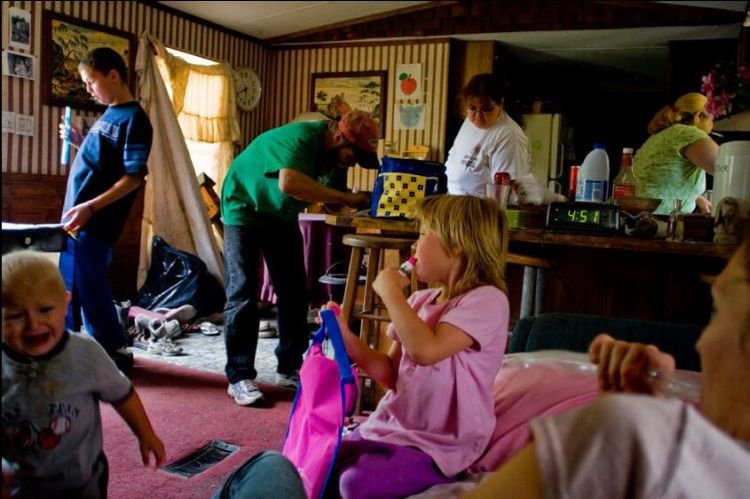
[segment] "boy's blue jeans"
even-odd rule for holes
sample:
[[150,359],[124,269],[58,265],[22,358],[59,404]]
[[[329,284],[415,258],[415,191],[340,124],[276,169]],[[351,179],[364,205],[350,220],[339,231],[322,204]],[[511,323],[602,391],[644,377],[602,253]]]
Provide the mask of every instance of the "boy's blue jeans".
[[113,296],[108,283],[108,272],[112,257],[112,246],[83,230],[78,233],[77,239],[68,238],[66,249],[60,254],[59,267],[67,289],[72,294],[66,319],[66,329],[77,332],[82,324],[86,332],[93,337],[108,353],[128,345],[128,339],[119,320],[114,304]]

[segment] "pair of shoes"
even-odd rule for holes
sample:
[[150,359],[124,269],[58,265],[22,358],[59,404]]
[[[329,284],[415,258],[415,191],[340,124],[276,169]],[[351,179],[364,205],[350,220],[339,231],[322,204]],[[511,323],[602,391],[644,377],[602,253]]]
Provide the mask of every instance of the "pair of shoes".
[[108,352],[108,354],[115,364],[116,364],[117,368],[125,374],[127,374],[132,370],[134,363],[134,358],[132,353],[126,347],[122,347],[114,351]]
[[192,320],[197,314],[197,310],[191,304],[185,304],[173,309],[165,308],[157,308],[153,311],[164,315],[165,320],[176,320],[179,322],[186,322]]
[[258,338],[274,338],[278,336],[278,332],[274,327],[271,321],[267,320],[261,320],[259,324],[259,329]]
[[228,385],[227,394],[235,399],[234,400],[238,405],[245,406],[251,405],[257,402],[263,401],[263,395],[253,380],[242,380],[235,383],[231,383]]
[[213,336],[220,335],[221,331],[218,326],[210,322],[202,322],[200,325],[200,330],[204,335],[209,336]]
[[138,314],[134,320],[138,335],[151,340],[162,339],[167,339],[171,340],[178,337],[182,334],[182,328],[180,324],[177,320],[163,320],[151,317],[145,314]]
[[299,372],[295,371],[294,373],[288,374],[280,373],[276,373],[275,379],[275,383],[280,386],[294,389],[296,390],[299,386],[300,379],[299,378]]
[[183,350],[182,348],[174,344],[171,340],[167,339],[152,340],[148,342],[147,352],[151,354],[169,356],[176,356],[182,354]]

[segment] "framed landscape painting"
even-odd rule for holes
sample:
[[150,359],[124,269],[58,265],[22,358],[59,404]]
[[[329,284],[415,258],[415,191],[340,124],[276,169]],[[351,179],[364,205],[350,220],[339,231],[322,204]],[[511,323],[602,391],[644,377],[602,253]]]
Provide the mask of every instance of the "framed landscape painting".
[[128,68],[129,87],[134,94],[135,36],[131,33],[92,23],[44,9],[42,23],[42,65],[41,78],[43,103],[47,105],[68,106],[79,109],[94,110],[102,110],[103,106],[95,101],[87,92],[82,82],[78,69],[79,62],[90,50],[101,47],[108,47],[118,52],[124,59]]
[[385,134],[385,114],[387,71],[369,71],[360,72],[313,73],[311,81],[311,100],[310,109],[321,113],[332,119],[339,119],[341,115],[350,110],[362,110],[368,112],[380,125],[381,138]]

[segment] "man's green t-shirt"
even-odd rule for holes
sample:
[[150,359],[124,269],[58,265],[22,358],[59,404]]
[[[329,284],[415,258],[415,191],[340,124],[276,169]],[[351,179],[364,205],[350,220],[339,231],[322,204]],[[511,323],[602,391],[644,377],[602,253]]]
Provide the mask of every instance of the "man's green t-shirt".
[[691,213],[695,208],[695,202],[705,189],[706,182],[705,171],[681,155],[680,151],[694,142],[709,137],[704,131],[694,126],[675,124],[651,136],[636,153],[633,162],[633,172],[638,182],[638,197],[662,199],[662,203],[653,213],[658,214],[669,214],[672,210],[676,199],[682,200],[682,212]]
[[253,227],[267,226],[274,218],[286,221],[294,220],[310,203],[290,197],[280,190],[278,179],[279,171],[284,168],[292,169],[307,175],[322,185],[333,187],[339,180],[341,175],[346,175],[346,171],[326,162],[324,139],[327,122],[296,122],[266,131],[254,139],[251,143],[231,164],[222,186],[221,207],[223,224]]

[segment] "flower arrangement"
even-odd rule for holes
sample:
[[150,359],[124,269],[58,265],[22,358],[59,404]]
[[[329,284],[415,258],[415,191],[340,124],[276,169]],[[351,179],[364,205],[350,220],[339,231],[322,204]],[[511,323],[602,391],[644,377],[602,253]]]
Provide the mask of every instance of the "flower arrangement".
[[729,63],[717,63],[702,79],[701,92],[708,98],[707,111],[712,114],[715,119],[723,118],[742,111],[750,109],[750,67],[743,65],[738,67],[733,61]]

